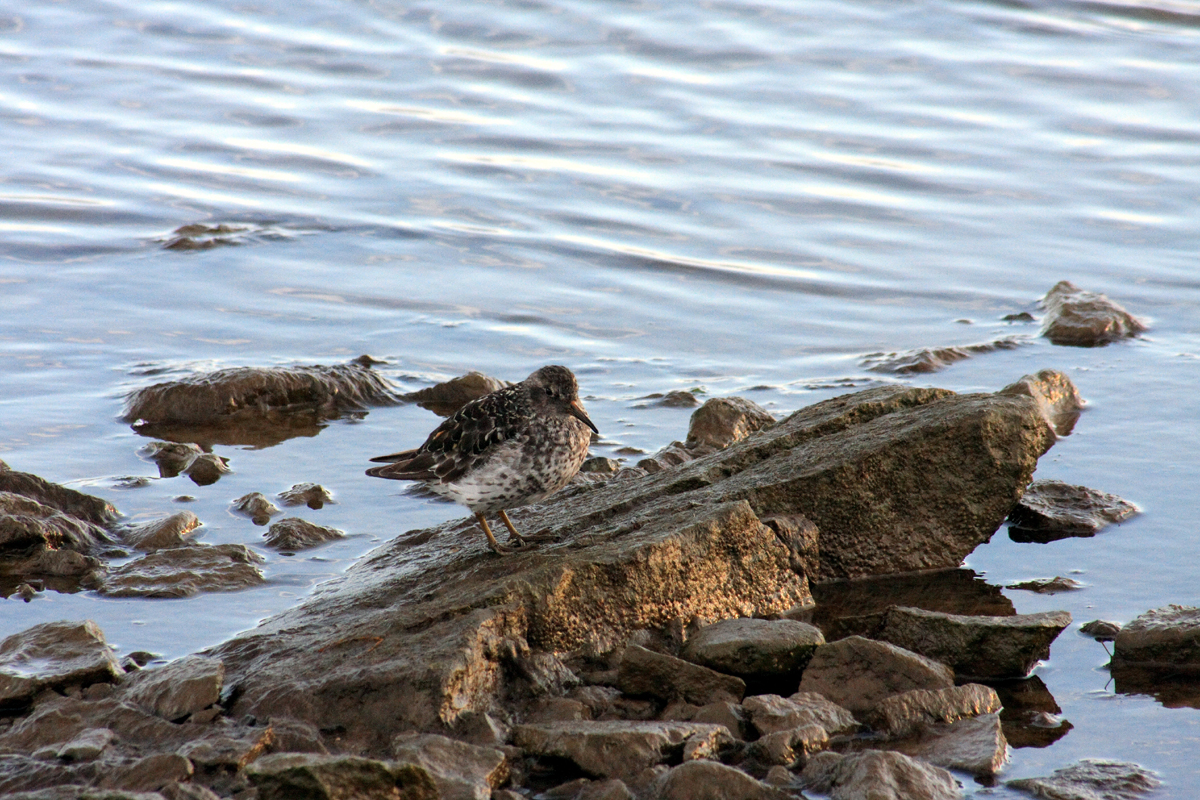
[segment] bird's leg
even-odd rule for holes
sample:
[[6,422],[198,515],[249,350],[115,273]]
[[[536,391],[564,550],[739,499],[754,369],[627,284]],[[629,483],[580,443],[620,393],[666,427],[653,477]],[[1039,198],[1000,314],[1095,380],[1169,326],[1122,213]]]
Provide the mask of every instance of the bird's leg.
[[526,540],[520,535],[507,515],[505,510],[501,509],[498,513],[502,521],[510,533],[510,538],[520,544],[525,544]]
[[501,555],[511,553],[511,549],[500,545],[494,536],[485,518],[482,513],[476,512],[475,516],[487,538],[489,546],[494,552]]
[[508,517],[505,510],[500,510],[499,515],[509,531],[511,539],[522,545],[552,541],[558,541],[558,537],[550,533],[533,534],[524,536],[518,533],[513,524]]

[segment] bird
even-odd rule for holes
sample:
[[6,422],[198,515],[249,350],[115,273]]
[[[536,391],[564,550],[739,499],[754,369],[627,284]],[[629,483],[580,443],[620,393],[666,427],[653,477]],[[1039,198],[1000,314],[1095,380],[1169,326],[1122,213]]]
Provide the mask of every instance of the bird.
[[566,366],[550,365],[537,369],[524,380],[470,401],[438,426],[419,447],[369,459],[386,465],[367,469],[367,476],[420,482],[432,492],[469,508],[474,514],[492,550],[499,554],[513,552],[495,539],[484,514],[497,513],[517,547],[526,543],[506,514],[507,509],[539,502],[565,486],[577,473],[586,456],[593,432],[600,434],[579,400],[576,377]]

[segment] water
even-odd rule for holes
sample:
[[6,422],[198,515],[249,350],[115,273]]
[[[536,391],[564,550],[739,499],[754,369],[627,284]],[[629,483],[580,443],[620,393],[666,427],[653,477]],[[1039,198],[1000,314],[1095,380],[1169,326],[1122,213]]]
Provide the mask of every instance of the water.
[[[1067,608],[1077,620],[1125,620],[1165,603],[1197,604],[1200,337],[1196,210],[1200,180],[1200,4],[1193,2],[674,3],[598,2],[52,2],[0,3],[0,456],[12,466],[104,496],[134,520],[191,508],[203,520],[202,541],[257,543],[263,530],[228,510],[232,498],[312,480],[331,488],[339,504],[298,515],[348,531],[348,539],[295,558],[266,552],[269,583],[260,590],[175,601],[104,600],[83,593],[0,603],[0,635],[52,618],[95,618],[122,653],[143,648],[171,658],[218,642],[292,603],[382,540],[464,513],[363,476],[366,457],[417,444],[437,420],[414,405],[377,410],[269,448],[218,447],[236,472],[205,488],[177,477],[119,490],[120,477],[158,474],[136,451],[147,442],[118,421],[124,393],[167,376],[228,366],[333,363],[370,352],[408,389],[475,369],[515,381],[545,362],[568,363],[579,375],[590,414],[605,435],[593,454],[653,450],[685,433],[688,410],[658,408],[638,398],[678,388],[747,396],[779,415],[845,391],[889,381],[989,392],[1044,366],[1065,370],[1090,403],[1074,434],[1044,456],[1038,473],[1122,495],[1145,513],[1094,538],[1018,546],[1001,532],[966,563],[996,585],[1062,574],[1085,582],[1084,590],[1050,597],[1006,590],[1020,612]],[[1101,646],[1069,629],[1039,671],[1074,728],[1050,748],[1017,750],[1004,778],[1038,774],[1087,756],[1139,761],[1168,780],[1163,797],[1187,797],[1199,780],[1200,712],[1113,691]],[[1032,324],[1006,323],[1062,278],[1109,295],[1151,324],[1141,339],[1095,350],[1051,347]],[[1022,336],[1022,347],[974,357],[933,375],[906,377],[868,371],[867,354]],[[191,223],[230,228],[210,250],[167,249],[173,230]]]

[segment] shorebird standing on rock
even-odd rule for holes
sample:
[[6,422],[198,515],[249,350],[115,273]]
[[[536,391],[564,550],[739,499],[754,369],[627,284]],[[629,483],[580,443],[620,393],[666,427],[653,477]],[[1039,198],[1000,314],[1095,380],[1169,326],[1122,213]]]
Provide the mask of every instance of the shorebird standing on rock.
[[586,456],[592,432],[599,432],[579,402],[577,380],[567,367],[552,365],[540,368],[523,381],[471,401],[438,426],[420,447],[370,459],[387,465],[366,470],[369,476],[422,482],[430,491],[468,507],[475,515],[493,551],[503,554],[512,550],[498,543],[483,515],[496,512],[509,531],[511,541],[519,545],[526,543],[506,515],[506,509],[538,502],[564,487],[577,473]]

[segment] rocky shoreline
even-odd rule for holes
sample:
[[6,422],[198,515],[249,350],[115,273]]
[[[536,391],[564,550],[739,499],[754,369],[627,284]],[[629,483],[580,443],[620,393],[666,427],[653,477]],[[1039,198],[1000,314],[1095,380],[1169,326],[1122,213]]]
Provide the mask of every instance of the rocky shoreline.
[[[37,625],[0,643],[0,790],[21,798],[297,798],[372,797],[615,800],[619,798],[784,798],[816,793],[839,797],[949,798],[962,796],[964,780],[994,782],[1013,744],[1070,729],[1031,671],[1072,619],[1067,612],[1017,615],[1003,597],[984,602],[993,613],[954,613],[902,604],[815,604],[827,587],[899,586],[911,575],[955,567],[1007,519],[1049,535],[1087,535],[1133,512],[1110,494],[1034,484],[1029,505],[1021,504],[1038,460],[1074,423],[1082,403],[1066,376],[1046,370],[993,394],[959,395],[944,390],[884,387],[832,399],[775,422],[748,400],[713,399],[695,411],[688,437],[629,469],[591,469],[546,505],[518,510],[516,524],[540,537],[540,545],[499,560],[480,548],[468,519],[398,536],[295,607],[209,651],[146,670],[131,656],[119,661],[92,622]],[[200,545],[187,539],[196,522],[186,511],[136,528],[121,525],[109,504],[0,466],[3,570],[11,579],[53,573],[114,594],[132,579],[102,562],[114,550],[206,559],[189,574],[240,585],[257,571],[249,547]],[[1115,670],[1182,669],[1199,662],[1200,611],[1174,607],[1153,612],[1116,633]],[[1009,784],[1034,794],[1119,780],[1135,794],[1158,785],[1156,777],[1135,765],[1084,761],[1042,779]],[[304,547],[340,533],[284,520],[271,526],[285,546]],[[265,525],[280,509],[261,494],[238,499],[240,512]],[[308,484],[280,497],[280,503],[329,502],[324,489]],[[213,589],[183,582],[167,593]]]

